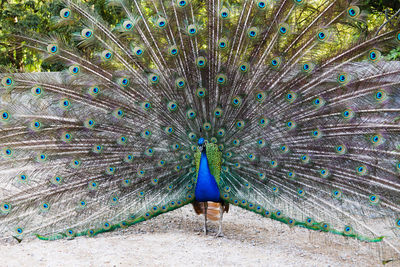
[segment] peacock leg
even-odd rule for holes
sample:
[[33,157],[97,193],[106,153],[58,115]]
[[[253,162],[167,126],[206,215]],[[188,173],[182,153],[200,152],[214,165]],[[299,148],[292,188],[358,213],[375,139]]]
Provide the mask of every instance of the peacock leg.
[[219,228],[218,232],[216,236],[219,237],[223,237],[224,235],[223,236],[222,226],[222,222],[224,209],[224,205],[225,204],[221,203],[220,208],[220,213],[219,224]]
[[208,202],[204,202],[204,234],[207,235],[207,216]]

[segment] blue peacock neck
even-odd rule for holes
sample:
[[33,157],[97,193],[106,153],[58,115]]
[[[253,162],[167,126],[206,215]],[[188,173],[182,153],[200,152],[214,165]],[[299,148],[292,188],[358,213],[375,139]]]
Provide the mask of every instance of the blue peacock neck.
[[195,191],[195,200],[202,202],[209,201],[220,202],[220,194],[218,186],[214,176],[211,173],[207,157],[205,142],[203,138],[200,138],[198,142],[199,146],[201,150],[201,156],[200,163],[198,171],[197,181]]

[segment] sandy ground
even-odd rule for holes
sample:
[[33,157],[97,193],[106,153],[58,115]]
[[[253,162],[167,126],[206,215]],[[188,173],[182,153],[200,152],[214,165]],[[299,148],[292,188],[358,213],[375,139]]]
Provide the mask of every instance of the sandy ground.
[[[379,254],[379,245],[375,244],[365,243],[335,235],[311,231],[297,227],[290,227],[236,207],[232,207],[229,213],[224,215],[224,237],[216,237],[217,223],[210,223],[210,233],[205,237],[202,232],[203,217],[195,215],[190,205],[182,208],[157,217],[153,219],[125,229],[99,235],[93,238],[81,237],[72,240],[44,241],[37,240],[25,241],[19,244],[0,244],[0,266],[140,266],[277,266],[382,266]],[[390,263],[384,266],[400,266],[400,261]]]

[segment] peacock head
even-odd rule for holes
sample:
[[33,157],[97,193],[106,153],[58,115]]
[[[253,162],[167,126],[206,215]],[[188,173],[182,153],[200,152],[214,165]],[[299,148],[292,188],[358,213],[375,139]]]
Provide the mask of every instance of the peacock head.
[[203,150],[205,150],[205,144],[206,146],[205,139],[203,138],[199,138],[198,143],[199,149],[201,153]]

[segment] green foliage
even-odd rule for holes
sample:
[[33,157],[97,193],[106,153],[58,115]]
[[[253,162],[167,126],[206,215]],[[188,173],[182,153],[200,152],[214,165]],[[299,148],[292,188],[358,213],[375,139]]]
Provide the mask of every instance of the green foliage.
[[384,13],[386,9],[387,10],[389,11],[388,14],[394,14],[394,12],[400,9],[400,1],[398,0],[364,0],[363,3],[363,8],[373,13]]
[[[58,15],[60,10],[65,7],[59,0],[50,1],[46,0],[0,0],[0,65],[7,69],[2,71],[60,71],[65,67],[59,63],[53,63],[43,62],[39,53],[34,51],[30,51],[19,44],[13,43],[10,39],[8,35],[14,33],[32,31],[36,32],[40,35],[46,36],[50,31],[52,35],[58,35],[63,37],[64,41],[71,42],[68,36],[63,36],[64,32],[67,32],[66,26],[55,28],[51,18]],[[361,35],[366,35],[375,29],[385,21],[385,16],[393,15],[395,11],[400,8],[400,1],[386,0],[366,0],[361,4],[362,8],[368,15],[365,21],[359,20],[351,23],[344,21],[333,29],[334,33],[338,37],[338,41],[326,45],[325,49],[332,51],[337,51],[346,48],[346,44],[350,44],[354,40]],[[104,21],[111,25],[117,25],[116,14],[107,5],[107,0],[85,0],[86,4],[97,12]],[[294,25],[303,23],[309,23],[308,12],[300,12],[296,16],[296,23],[291,23]],[[400,52],[398,48],[385,53],[388,60],[392,60],[400,58]],[[324,5],[324,1],[315,1],[310,7],[310,12]],[[143,10],[147,13],[154,13],[150,7]],[[208,23],[205,21],[197,22],[204,27]],[[234,1],[230,1],[232,7],[238,4]]]
[[[34,31],[41,35],[46,35],[50,32],[55,35],[62,35],[65,31],[64,27],[54,28],[52,21],[52,17],[58,15],[60,10],[65,7],[60,1],[36,0],[3,0],[0,4],[0,66],[6,67],[6,71],[14,72],[17,71],[58,71],[64,68],[61,64],[50,64],[46,62],[42,62],[40,55],[34,51],[30,51],[19,44],[12,43],[8,35],[21,32]],[[111,24],[113,24],[113,17],[106,7],[106,0],[91,0],[85,2],[94,8],[101,16],[104,19]]]

